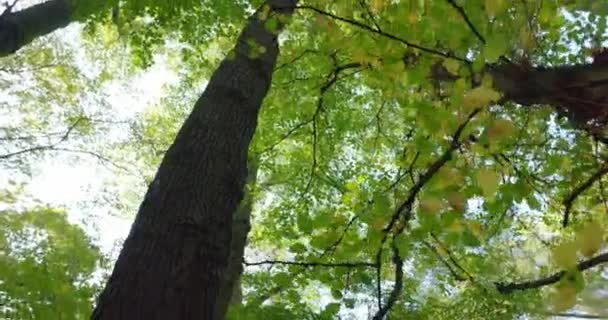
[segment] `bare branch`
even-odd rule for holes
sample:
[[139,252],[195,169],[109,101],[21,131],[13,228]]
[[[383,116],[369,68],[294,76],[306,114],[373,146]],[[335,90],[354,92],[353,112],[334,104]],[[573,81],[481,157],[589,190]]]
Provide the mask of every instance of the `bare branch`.
[[118,164],[112,160],[98,153],[92,151],[86,150],[76,149],[57,147],[53,147],[53,148],[49,150],[56,151],[60,151],[72,153],[76,153],[88,155],[92,156],[103,162],[107,163],[113,166],[118,169],[122,170],[126,172],[130,172],[132,171],[123,166]]

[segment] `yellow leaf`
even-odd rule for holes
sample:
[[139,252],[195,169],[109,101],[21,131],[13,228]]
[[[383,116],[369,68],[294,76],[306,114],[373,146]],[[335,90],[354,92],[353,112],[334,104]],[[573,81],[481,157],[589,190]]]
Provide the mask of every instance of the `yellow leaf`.
[[560,267],[567,270],[572,269],[577,266],[577,247],[575,243],[571,241],[564,242],[552,249],[552,257],[555,263]]
[[460,220],[455,219],[446,229],[449,231],[455,233],[461,233],[464,229],[464,227],[460,221]]
[[603,241],[604,232],[602,228],[598,223],[593,221],[590,221],[585,224],[583,228],[577,232],[577,242],[580,252],[586,257],[591,257],[601,248]]
[[442,256],[444,256],[444,257],[449,255],[449,252],[442,246],[436,246],[436,249],[438,253]]
[[452,192],[448,194],[447,199],[449,204],[455,211],[459,212],[463,212],[465,208],[466,200],[464,196],[460,193],[456,192]]
[[481,168],[483,169],[478,170],[476,174],[476,178],[478,183],[482,190],[483,195],[486,197],[493,197],[498,188],[499,182],[499,177],[497,173],[492,170],[485,168]]
[[482,239],[483,230],[483,226],[477,221],[471,220],[467,222],[468,229],[470,230],[472,234],[476,236],[477,238]]
[[502,139],[510,136],[514,133],[515,129],[511,121],[504,119],[498,119],[493,121],[487,129],[487,135],[490,140]]
[[522,28],[521,32],[520,33],[519,41],[522,48],[525,52],[530,52],[535,48],[536,44],[534,37],[534,35],[526,28]]
[[442,64],[446,69],[448,72],[454,75],[458,75],[460,64],[457,60],[451,59],[445,59]]
[[371,3],[371,8],[374,13],[378,13],[379,12],[383,9],[385,0],[372,0]]
[[461,186],[464,181],[464,177],[460,171],[456,168],[446,167],[448,166],[444,166],[440,168],[436,175],[437,183],[438,185],[443,187],[448,186],[456,185]]
[[408,22],[410,25],[414,25],[417,24],[418,20],[418,15],[414,12],[410,12],[407,17],[408,21]]
[[421,210],[426,213],[433,214],[438,213],[438,211],[440,211],[442,207],[442,203],[441,199],[435,197],[429,196],[426,197],[420,200],[420,204],[419,205]]
[[495,17],[499,15],[504,12],[507,8],[507,4],[505,0],[486,0],[485,3],[485,8],[486,12],[489,17]]
[[565,311],[573,307],[576,303],[576,289],[572,286],[564,286],[557,288],[553,295],[552,300],[553,307],[555,311],[560,312]]
[[492,89],[485,87],[481,86],[473,89],[466,93],[463,98],[463,107],[469,112],[475,109],[485,107],[491,103],[500,100],[500,94],[496,91]]
[[375,217],[370,225],[373,230],[379,231],[383,230],[385,224],[385,220],[381,217]]

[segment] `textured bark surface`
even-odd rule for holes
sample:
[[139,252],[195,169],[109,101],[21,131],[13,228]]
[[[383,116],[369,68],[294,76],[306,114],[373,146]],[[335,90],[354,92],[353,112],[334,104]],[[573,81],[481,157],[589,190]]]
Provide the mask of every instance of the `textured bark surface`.
[[504,93],[504,99],[524,105],[533,105],[537,104],[550,105],[556,109],[559,113],[567,117],[576,125],[594,134],[599,133],[606,125],[608,118],[608,65],[602,62],[584,65],[567,66],[552,68],[539,68],[525,67],[513,64],[494,67],[488,70],[493,78],[495,87]]
[[[608,143],[608,137],[603,133],[608,124],[608,51],[604,51],[594,57],[594,62],[589,64],[544,68],[512,63],[486,66],[485,71],[492,76],[494,87],[503,94],[502,102],[511,101],[525,106],[548,105],[552,107],[561,115],[566,117],[577,127],[586,131],[603,142]],[[454,81],[459,78],[451,74],[440,64],[435,64],[431,70],[431,80],[436,81]]]
[[[251,228],[251,222],[252,200],[251,189],[246,189],[244,197],[234,215],[232,231],[232,239],[230,247],[230,252],[227,270],[224,275],[224,281],[220,289],[218,300],[218,305],[216,311],[216,318],[219,318],[226,313],[229,305],[237,305],[242,303],[242,293],[240,279],[243,272],[243,260],[248,234]],[[247,185],[252,188],[255,184],[257,176],[257,160],[249,158],[248,165]]]
[[[220,290],[227,270],[230,249],[233,215],[241,200],[247,172],[247,150],[256,126],[258,112],[269,87],[278,52],[277,32],[268,32],[260,15],[254,14],[248,21],[237,42],[232,57],[225,59],[211,77],[206,89],[195,105],[163,159],[156,175],[147,192],[109,280],[100,296],[92,318],[110,320],[191,319],[195,320],[220,319],[224,317],[216,312]],[[274,9],[270,10],[271,16],[278,13],[290,15],[297,0],[271,0],[266,2]],[[250,58],[252,40],[266,50],[255,58]]]
[[9,55],[13,53],[36,38],[50,33],[60,28],[67,26],[72,20],[72,9],[67,0],[51,0],[27,8],[16,12],[0,15],[0,57]]

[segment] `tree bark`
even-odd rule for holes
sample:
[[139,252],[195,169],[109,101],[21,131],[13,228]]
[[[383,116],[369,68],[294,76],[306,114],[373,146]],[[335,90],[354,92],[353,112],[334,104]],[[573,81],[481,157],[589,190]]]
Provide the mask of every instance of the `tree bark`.
[[247,171],[247,151],[256,126],[258,112],[271,83],[272,73],[278,53],[277,32],[283,28],[282,18],[278,22],[278,28],[272,32],[265,27],[266,20],[281,15],[291,15],[297,0],[268,0],[263,8],[249,18],[230,57],[221,62],[163,159],[154,180],[150,185],[108,282],[91,317],[96,320],[183,319],[203,320],[224,318],[217,311],[219,294],[227,269],[230,250],[233,215],[242,197]]
[[583,65],[564,66],[549,68],[528,67],[514,64],[507,64],[488,68],[496,88],[504,94],[504,100],[512,101],[524,105],[550,105],[562,115],[567,117],[573,124],[599,138],[608,122],[608,64],[600,59],[596,59],[595,63]]
[[251,223],[252,199],[251,188],[255,188],[255,184],[257,176],[257,160],[250,158],[248,162],[248,169],[247,184],[249,188],[245,191],[245,195],[234,215],[232,231],[232,238],[227,271],[224,276],[224,281],[219,294],[216,318],[221,318],[227,311],[229,305],[238,305],[242,303],[242,292],[240,278],[243,272],[243,262],[245,247],[246,247],[248,234],[251,228]]
[[[604,131],[608,124],[608,51],[602,51],[594,57],[594,62],[589,64],[551,67],[535,67],[524,64],[507,63],[498,65],[487,65],[484,70],[492,77],[494,87],[503,94],[501,102],[511,101],[525,106],[548,105],[554,108],[559,114],[568,118],[573,125],[588,132],[601,141],[608,143],[608,137]],[[456,81],[458,77],[449,73],[442,64],[435,64],[431,70],[431,81]]]
[[22,47],[28,44],[36,38],[50,33],[66,26],[72,22],[72,17],[73,9],[67,0],[50,0],[27,8],[16,12],[9,12],[5,13],[0,16],[0,57],[9,55],[14,53]]

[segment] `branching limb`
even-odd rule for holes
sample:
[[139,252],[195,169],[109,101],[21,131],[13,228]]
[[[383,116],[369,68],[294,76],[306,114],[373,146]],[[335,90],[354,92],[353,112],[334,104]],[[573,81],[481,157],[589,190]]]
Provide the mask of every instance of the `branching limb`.
[[461,143],[460,141],[460,137],[467,124],[479,113],[481,109],[475,109],[457,129],[453,135],[447,150],[420,176],[417,182],[410,190],[407,197],[394,213],[388,225],[384,228],[383,232],[388,233],[393,228],[401,215],[404,217],[404,224],[410,220],[412,215],[412,207],[417,196],[423,187],[451,158],[454,151],[457,150]]
[[[541,287],[556,283],[561,280],[561,279],[566,273],[565,271],[561,271],[540,279],[522,282],[504,283],[495,283],[495,286],[498,291],[503,294],[508,294],[516,291],[540,288]],[[608,252],[581,262],[577,264],[577,269],[582,272],[601,264],[608,262]]]
[[0,18],[5,15],[7,15],[13,12],[13,9],[15,6],[19,1],[20,0],[14,0],[11,5],[8,1],[4,2],[4,4],[5,10],[0,14]]
[[398,248],[397,249],[395,238],[393,238],[392,247],[393,256],[392,259],[395,269],[395,277],[394,284],[387,301],[383,307],[381,304],[379,309],[374,316],[372,320],[382,320],[387,315],[390,310],[396,303],[403,289],[403,258],[400,256]]
[[570,212],[574,202],[578,196],[591,187],[595,182],[599,180],[608,173],[608,166],[604,166],[583,183],[577,187],[564,199],[563,203],[565,207],[563,222],[563,227],[566,227],[568,225]]

